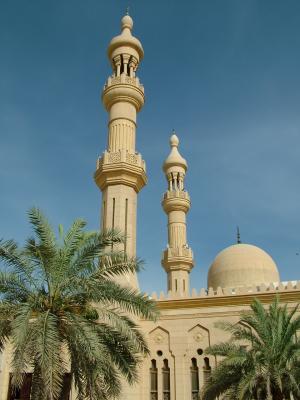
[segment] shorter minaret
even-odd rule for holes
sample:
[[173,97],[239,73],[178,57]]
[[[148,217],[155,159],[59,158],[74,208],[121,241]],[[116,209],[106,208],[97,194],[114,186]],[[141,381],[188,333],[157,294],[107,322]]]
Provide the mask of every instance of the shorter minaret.
[[178,150],[179,140],[174,131],[170,139],[171,152],[162,166],[168,182],[168,189],[165,193],[162,203],[163,208],[168,217],[168,244],[167,249],[163,252],[162,261],[163,266],[168,275],[168,290],[174,295],[189,295],[189,274],[194,265],[193,254],[187,243],[186,226],[186,214],[190,208],[190,198],[188,193],[184,188],[184,180],[187,169],[187,162],[180,154]]

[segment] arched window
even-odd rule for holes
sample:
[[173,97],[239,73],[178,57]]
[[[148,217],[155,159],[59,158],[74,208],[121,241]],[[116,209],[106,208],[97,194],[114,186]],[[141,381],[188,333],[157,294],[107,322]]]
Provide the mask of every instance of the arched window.
[[170,369],[168,365],[168,360],[166,359],[163,360],[162,377],[162,382],[163,396],[163,400],[170,400]]
[[157,374],[156,360],[152,359],[154,360],[151,360],[150,377],[150,399],[153,400],[157,400],[158,398],[158,389],[157,378],[158,372]]
[[196,358],[192,358],[191,361],[191,380],[192,400],[198,400],[199,398],[199,369],[197,365],[197,361]]

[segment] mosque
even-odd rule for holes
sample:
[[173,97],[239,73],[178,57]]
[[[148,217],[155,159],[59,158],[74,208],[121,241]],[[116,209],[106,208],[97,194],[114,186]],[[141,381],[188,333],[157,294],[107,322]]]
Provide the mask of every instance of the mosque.
[[[163,164],[163,169],[166,179],[166,189],[161,203],[168,220],[168,244],[162,255],[161,263],[166,273],[166,292],[159,295],[153,294],[161,314],[158,322],[140,321],[141,326],[147,338],[151,352],[150,357],[146,358],[141,368],[139,384],[133,387],[124,387],[121,399],[127,400],[195,400],[200,398],[201,388],[210,375],[212,369],[218,360],[206,356],[204,351],[207,346],[224,340],[224,332],[215,327],[215,322],[222,320],[238,322],[241,311],[246,310],[255,297],[267,304],[274,298],[275,293],[280,292],[281,301],[292,306],[300,301],[300,281],[281,283],[277,266],[271,257],[263,250],[253,245],[240,243],[239,236],[237,243],[221,251],[215,258],[208,272],[207,288],[198,292],[190,287],[190,272],[194,265],[193,251],[187,244],[186,215],[190,208],[190,197],[185,187],[185,177],[188,166],[186,161],[179,152],[179,140],[174,131],[170,139],[170,152]],[[127,14],[121,20],[121,34],[113,38],[108,47],[108,55],[112,68],[112,74],[107,80],[102,93],[102,101],[109,115],[108,132],[108,147],[98,160],[95,175],[95,181],[102,193],[102,203],[101,220],[102,228],[119,227],[127,236],[125,250],[132,255],[136,255],[136,214],[138,193],[147,182],[145,162],[135,148],[136,126],[136,118],[144,103],[144,88],[136,74],[144,54],[142,45],[138,39],[132,35],[133,19]],[[139,288],[136,274],[125,276],[123,282],[135,288]]]
[[[186,215],[190,208],[190,196],[185,187],[185,177],[188,167],[187,162],[179,152],[179,140],[174,132],[170,139],[170,152],[163,164],[163,169],[166,179],[166,189],[161,203],[168,220],[168,244],[162,255],[161,263],[166,273],[166,293],[152,294],[152,298],[156,300],[160,313],[160,319],[155,322],[140,320],[139,324],[147,339],[151,353],[141,364],[139,382],[131,387],[124,385],[121,400],[193,400],[200,399],[201,389],[209,377],[218,360],[206,356],[204,351],[207,346],[225,340],[224,332],[214,326],[218,320],[238,322],[241,311],[247,310],[255,297],[267,305],[273,300],[275,294],[279,293],[282,302],[292,306],[300,302],[300,281],[281,282],[277,266],[271,257],[263,250],[253,245],[240,243],[239,238],[237,243],[221,251],[215,258],[209,270],[206,288],[198,292],[190,287],[190,272],[194,265],[193,251],[187,244]],[[133,21],[129,15],[125,15],[121,22],[121,34],[112,39],[108,48],[108,55],[112,69],[112,75],[108,77],[102,92],[102,101],[109,115],[107,148],[97,162],[94,179],[102,193],[101,216],[101,229],[118,228],[126,234],[125,250],[130,255],[136,255],[137,198],[139,192],[147,182],[145,161],[136,149],[136,124],[137,114],[144,105],[144,88],[136,74],[144,54],[143,48],[139,40],[132,35]],[[0,377],[0,400],[12,399],[8,394],[9,367],[2,362]],[[122,278],[122,283],[139,289],[137,274],[128,274]],[[67,398],[75,400],[75,393],[73,388]],[[30,395],[20,394],[19,399],[29,399]]]

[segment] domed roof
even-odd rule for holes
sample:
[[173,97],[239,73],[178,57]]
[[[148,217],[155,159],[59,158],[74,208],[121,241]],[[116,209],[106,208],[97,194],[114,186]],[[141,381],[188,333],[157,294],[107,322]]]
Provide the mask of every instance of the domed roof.
[[223,250],[218,254],[210,267],[208,274],[208,288],[212,287],[215,291],[218,287],[225,288],[225,287],[232,288],[264,284],[269,284],[275,282],[280,282],[279,272],[275,263],[268,253],[260,248],[249,244],[239,243],[228,247]]
[[163,169],[165,172],[169,169],[173,167],[178,167],[184,171],[188,170],[187,169],[187,163],[185,159],[181,156],[178,150],[179,140],[176,134],[173,132],[172,136],[170,137],[170,141],[171,151],[169,155],[165,161],[163,165]]
[[140,61],[144,55],[144,51],[141,43],[136,37],[132,36],[133,21],[131,17],[127,14],[122,18],[121,23],[121,28],[122,30],[121,34],[113,38],[110,43],[108,47],[108,56],[111,58],[114,54],[114,56],[120,53],[116,50],[119,49],[121,54],[125,50],[130,53],[130,49],[132,49],[133,53]]

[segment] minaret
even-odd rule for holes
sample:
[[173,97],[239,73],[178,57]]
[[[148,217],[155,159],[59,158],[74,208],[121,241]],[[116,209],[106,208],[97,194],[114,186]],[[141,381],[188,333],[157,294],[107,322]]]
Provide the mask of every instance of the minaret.
[[[102,93],[102,101],[109,115],[108,130],[108,145],[101,158],[97,159],[97,168],[95,174],[95,180],[102,193],[101,229],[117,228],[126,235],[125,251],[131,256],[136,256],[136,230],[137,194],[147,182],[145,170],[145,163],[140,154],[136,152],[136,118],[144,103],[144,88],[136,74],[139,64],[143,57],[144,52],[140,41],[132,35],[133,20],[128,14],[121,19],[121,34],[113,38],[108,47],[108,55],[112,68],[112,75],[108,77]],[[122,282],[126,285],[138,288],[137,274],[130,274],[122,277]]]
[[194,264],[192,249],[188,247],[186,231],[186,214],[190,208],[190,198],[188,193],[184,188],[184,181],[187,168],[187,162],[180,154],[178,150],[179,140],[174,131],[170,139],[171,152],[162,166],[168,182],[168,189],[165,193],[162,203],[163,208],[168,217],[168,248],[163,252],[162,265],[168,275],[168,290],[174,295],[189,295],[189,274]]

